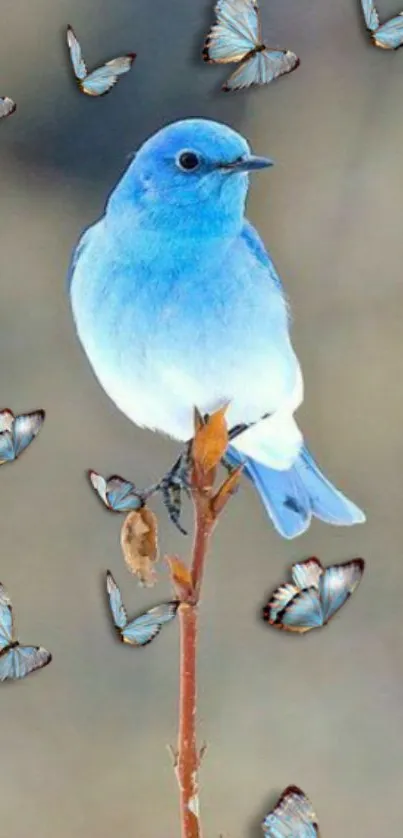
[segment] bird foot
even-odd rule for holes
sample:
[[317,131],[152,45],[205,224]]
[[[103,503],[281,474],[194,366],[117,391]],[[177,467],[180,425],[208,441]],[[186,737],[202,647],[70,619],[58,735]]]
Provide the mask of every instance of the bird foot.
[[182,509],[182,502],[183,492],[190,496],[190,477],[191,461],[190,457],[191,447],[191,443],[188,443],[185,449],[172,467],[162,479],[158,488],[162,495],[162,499],[171,521],[179,530],[185,536],[187,532],[180,523],[180,517]]
[[[180,522],[180,518],[182,510],[183,492],[189,497],[191,484],[190,480],[191,468],[191,454],[192,440],[190,440],[180,456],[171,468],[157,485],[153,489],[154,494],[157,490],[161,493],[163,502],[169,517],[172,522],[183,535],[187,535],[187,532]],[[226,470],[230,475],[236,468],[225,454],[221,460],[221,464]],[[230,432],[230,440],[244,430],[244,426],[238,426],[234,430],[233,436]]]
[[[182,534],[187,535],[187,532],[182,525],[180,521],[182,506],[183,493],[190,497],[191,450],[192,444],[192,439],[186,445],[184,450],[180,456],[159,483],[153,485],[143,496],[144,503],[151,495],[161,492],[163,502],[169,517],[172,522]],[[233,440],[240,434],[255,423],[241,424],[233,427],[229,432],[229,441]],[[220,461],[229,475],[234,471],[235,467],[231,461],[225,454]],[[261,418],[267,418],[268,414]],[[201,417],[204,419],[208,417]]]

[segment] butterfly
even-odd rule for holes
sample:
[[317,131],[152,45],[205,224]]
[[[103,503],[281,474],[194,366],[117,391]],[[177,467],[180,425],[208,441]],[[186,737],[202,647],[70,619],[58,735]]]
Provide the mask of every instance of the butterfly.
[[0,97],[0,118],[6,117],[12,114],[16,109],[16,104],[11,98],[7,97]]
[[41,410],[15,416],[11,410],[5,409],[0,412],[0,465],[17,459],[24,450],[28,447],[39,432],[45,419],[45,412]]
[[325,625],[344,604],[360,582],[365,565],[364,559],[356,559],[324,569],[318,559],[311,558],[301,563],[294,564],[291,570],[293,583],[280,586],[274,593],[263,610],[263,619],[277,628],[293,632],[303,633],[311,629]]
[[135,619],[128,621],[127,613],[123,603],[121,593],[110,571],[107,571],[106,578],[107,590],[112,618],[119,637],[122,642],[135,646],[144,646],[151,642],[159,633],[163,625],[171,621],[176,615],[179,603],[178,601],[173,601],[156,606]]
[[14,632],[12,608],[10,599],[3,585],[0,584],[0,681],[20,679],[26,676],[32,672],[45,666],[51,661],[52,657],[50,653],[42,647],[20,645],[15,638]]
[[217,20],[206,40],[203,52],[203,59],[210,63],[240,63],[239,67],[229,78],[223,87],[224,92],[256,85],[267,84],[275,79],[296,69],[301,61],[292,51],[268,48],[264,45],[262,40],[257,0],[218,0],[215,9]]
[[372,0],[361,0],[362,7],[366,26],[370,33],[373,43],[377,46],[384,49],[396,49],[403,45],[403,12],[392,18],[384,24],[380,25],[378,12]]
[[117,475],[110,476],[107,480],[96,472],[91,469],[88,473],[91,484],[106,507],[111,511],[122,513],[138,509],[143,505],[143,501],[139,494],[136,492],[134,484]]
[[100,96],[108,93],[116,83],[119,77],[129,71],[136,57],[136,53],[131,53],[111,60],[107,62],[102,66],[89,73],[83,59],[80,45],[71,26],[67,26],[67,41],[70,52],[71,61],[78,85],[81,91],[91,96]]
[[263,820],[262,829],[266,838],[318,838],[319,830],[316,816],[309,800],[302,790],[296,786],[291,785],[284,790],[274,808]]

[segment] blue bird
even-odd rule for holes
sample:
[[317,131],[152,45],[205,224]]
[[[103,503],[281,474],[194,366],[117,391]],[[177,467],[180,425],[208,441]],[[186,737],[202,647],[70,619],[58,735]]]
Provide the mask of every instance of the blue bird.
[[245,472],[253,482],[276,529],[286,538],[293,538],[306,531],[313,515],[330,524],[351,525],[365,521],[365,515],[324,477],[306,447],[293,415],[303,399],[302,373],[290,340],[288,305],[279,276],[257,232],[244,216],[250,172],[270,166],[273,161],[253,155],[246,140],[228,126],[203,119],[190,119],[168,125],[144,143],[108,199],[103,217],[83,234],[74,253],[69,275],[71,304],[78,336],[101,385],[120,410],[138,425],[161,432],[181,441],[189,440],[193,433],[194,406],[207,415],[229,401],[228,426],[240,428],[227,453],[234,463],[245,462]]

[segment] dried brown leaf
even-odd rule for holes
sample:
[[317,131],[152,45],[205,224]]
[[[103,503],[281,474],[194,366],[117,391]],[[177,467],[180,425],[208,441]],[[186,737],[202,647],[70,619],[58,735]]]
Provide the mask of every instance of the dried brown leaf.
[[155,584],[156,576],[153,566],[158,558],[158,533],[156,516],[146,505],[137,510],[131,511],[126,517],[122,527],[120,540],[125,562],[130,572],[138,576],[140,584],[150,587]]
[[198,432],[205,424],[204,418],[196,406],[194,408],[194,435],[195,437]]
[[180,584],[191,585],[191,576],[190,572],[188,568],[179,558],[175,557],[167,557],[166,560],[169,565],[172,578],[175,582],[179,582]]
[[234,493],[238,487],[241,474],[243,470],[243,466],[242,464],[230,473],[221,485],[214,496],[211,500],[211,508],[214,518],[218,516],[230,498]]
[[191,574],[189,569],[178,557],[166,557],[166,560],[169,566],[172,582],[178,596],[181,601],[187,601],[193,593],[193,586]]
[[228,442],[228,432],[225,418],[225,414],[228,408],[228,404],[209,416],[206,422],[202,425],[196,421],[195,434],[192,447],[192,455],[196,466],[206,474],[216,467],[220,462],[227,448]]

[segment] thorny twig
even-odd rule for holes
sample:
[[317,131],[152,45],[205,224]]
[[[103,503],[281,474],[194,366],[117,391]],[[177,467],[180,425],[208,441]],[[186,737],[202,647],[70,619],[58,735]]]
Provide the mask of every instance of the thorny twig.
[[177,560],[171,565],[171,574],[178,591],[182,590],[183,598],[178,610],[180,627],[180,683],[179,706],[179,729],[175,770],[179,786],[181,829],[182,838],[201,838],[202,834],[199,809],[198,769],[207,745],[198,750],[196,734],[196,664],[198,608],[202,585],[205,562],[211,536],[218,517],[235,487],[238,478],[230,475],[218,490],[213,489],[217,468],[224,454],[228,440],[223,411],[211,416],[211,424],[197,426],[193,448],[189,453],[191,468],[189,487],[193,503],[195,527],[190,571]]

